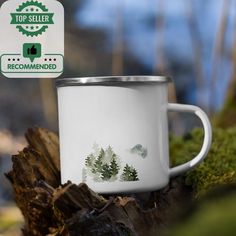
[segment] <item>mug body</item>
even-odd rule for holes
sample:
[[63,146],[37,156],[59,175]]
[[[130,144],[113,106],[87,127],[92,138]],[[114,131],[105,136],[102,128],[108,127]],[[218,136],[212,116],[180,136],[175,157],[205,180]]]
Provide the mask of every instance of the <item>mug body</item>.
[[127,78],[130,77],[120,77],[123,81],[116,81],[116,78],[110,78],[100,79],[95,77],[92,81],[88,79],[62,79],[57,82],[58,92],[60,145],[61,173],[62,184],[69,180],[78,184],[84,181],[93,191],[101,193],[136,192],[149,191],[159,189],[167,185],[169,178],[168,172],[169,168],[167,110],[168,85],[167,80],[163,77],[154,77],[157,80],[153,81],[153,77],[140,77],[134,81]]

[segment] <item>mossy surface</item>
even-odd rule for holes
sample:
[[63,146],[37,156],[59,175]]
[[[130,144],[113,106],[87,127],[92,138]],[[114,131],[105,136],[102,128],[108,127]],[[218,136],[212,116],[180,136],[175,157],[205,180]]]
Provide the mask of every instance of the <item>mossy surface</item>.
[[236,231],[236,226],[235,222],[236,216],[236,193],[231,193],[227,192],[221,194],[226,196],[216,197],[207,200],[201,201],[193,212],[189,215],[185,216],[185,218],[178,224],[166,231],[163,235],[167,236],[208,236],[212,235],[217,236],[221,236],[225,235],[230,236],[234,236]]
[[[209,153],[205,160],[196,168],[190,171],[185,174],[185,178],[186,184],[192,186],[194,195],[195,198],[199,198],[212,189],[219,186],[232,183],[236,183],[236,127],[225,129],[213,128],[213,142]],[[199,153],[202,144],[203,138],[203,133],[202,129],[195,129],[189,134],[183,137],[171,137],[170,146],[170,153],[172,161],[173,166],[183,163],[191,159]]]
[[0,231],[0,235],[2,235],[1,233],[2,233],[11,228],[18,226],[22,224],[22,222],[14,221],[10,221],[12,220],[0,218]]

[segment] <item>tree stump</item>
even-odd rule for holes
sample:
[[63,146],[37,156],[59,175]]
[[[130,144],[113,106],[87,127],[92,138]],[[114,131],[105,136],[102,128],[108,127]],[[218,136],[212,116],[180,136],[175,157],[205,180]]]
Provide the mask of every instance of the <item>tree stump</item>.
[[11,171],[5,175],[12,184],[16,203],[24,216],[25,222],[24,228],[22,229],[23,235],[38,236],[52,235],[101,236],[123,236],[127,235],[148,236],[157,236],[178,216],[183,204],[190,202],[191,198],[191,189],[185,186],[182,178],[172,180],[169,185],[164,189],[159,191],[146,193],[123,195],[102,196],[94,192],[85,184],[76,185],[70,182],[64,185],[60,184],[59,144],[57,135],[45,129],[39,128],[28,129],[26,136],[29,145],[17,155],[12,157],[13,166]]

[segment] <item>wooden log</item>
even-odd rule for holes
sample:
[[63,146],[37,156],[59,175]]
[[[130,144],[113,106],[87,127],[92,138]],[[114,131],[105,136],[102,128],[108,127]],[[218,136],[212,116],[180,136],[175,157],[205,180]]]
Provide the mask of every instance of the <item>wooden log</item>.
[[59,151],[58,136],[50,131],[40,128],[35,128],[27,130],[26,137],[29,144],[26,148],[17,155],[12,157],[13,166],[11,171],[5,175],[12,184],[16,203],[22,212],[25,220],[24,228],[22,229],[23,235],[38,236],[52,235],[101,236],[105,235],[114,236],[136,235],[155,236],[171,222],[183,203],[189,202],[191,198],[191,190],[184,185],[182,178],[173,180],[169,186],[162,190],[150,193],[135,194],[124,196],[101,196],[89,189],[87,185],[83,183],[76,185],[69,182],[64,185],[60,185],[60,174]]

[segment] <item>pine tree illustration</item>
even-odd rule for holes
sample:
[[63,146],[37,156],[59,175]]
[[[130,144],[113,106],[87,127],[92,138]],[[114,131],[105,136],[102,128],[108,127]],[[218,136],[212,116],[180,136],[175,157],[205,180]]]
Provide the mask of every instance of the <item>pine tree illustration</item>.
[[104,149],[102,147],[101,149],[97,159],[96,158],[95,163],[94,165],[97,173],[101,173],[103,165],[103,161],[105,153]]
[[112,172],[110,166],[107,164],[105,164],[102,166],[101,175],[102,180],[106,180],[105,181],[109,180],[112,176]]
[[133,168],[130,175],[133,182],[134,181],[139,181],[137,170],[134,168]]
[[111,146],[110,147],[109,145],[107,149],[100,148],[96,145],[96,150],[88,156],[86,157],[85,161],[86,177],[84,174],[84,179],[87,179],[87,176],[92,177],[94,181],[102,181],[100,180],[107,181],[113,181],[117,180],[117,175],[119,174],[120,168],[120,161],[119,157],[115,154]]
[[91,154],[88,156],[87,157],[85,160],[85,164],[87,167],[91,167],[93,164],[93,160],[96,158],[92,155],[94,154]]
[[121,176],[121,180],[124,181],[129,181],[129,178],[130,168],[128,164],[127,163],[123,170],[123,172]]
[[106,148],[106,152],[108,156],[112,157],[113,154],[114,156],[114,152],[111,146],[109,145],[107,149]]
[[118,173],[120,169],[120,167],[119,167],[115,158],[117,156],[113,155],[113,158],[110,165],[110,170],[112,174],[112,176],[114,176],[115,177]]
[[121,176],[121,180],[124,181],[137,181],[139,180],[137,171],[136,170],[134,167],[130,166],[127,163],[123,170],[123,172]]

